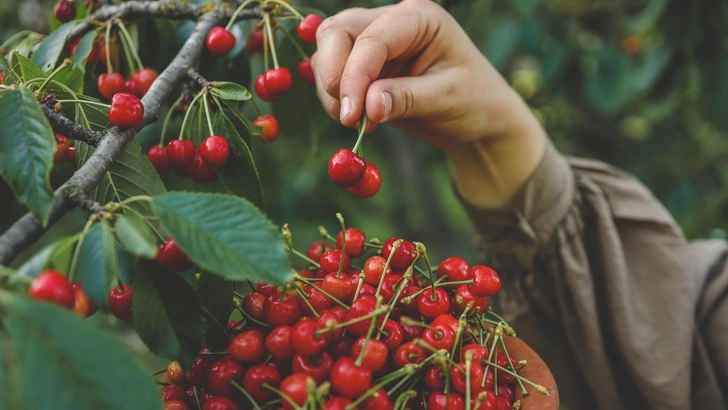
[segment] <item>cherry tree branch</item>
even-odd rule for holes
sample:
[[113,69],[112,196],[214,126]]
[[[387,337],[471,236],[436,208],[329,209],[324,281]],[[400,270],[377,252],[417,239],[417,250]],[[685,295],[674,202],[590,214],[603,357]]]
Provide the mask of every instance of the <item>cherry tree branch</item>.
[[[214,10],[201,15],[194,30],[170,65],[160,74],[142,100],[145,110],[143,125],[133,129],[122,129],[114,127],[106,131],[104,136],[100,139],[96,151],[70,179],[56,190],[55,195],[56,200],[50,212],[48,226],[53,224],[72,208],[73,204],[67,196],[67,188],[72,187],[88,192],[99,183],[112,165],[116,158],[143,127],[157,120],[162,105],[176,87],[187,75],[189,69],[201,60],[206,36],[210,29],[224,19],[224,14]],[[37,218],[30,214],[26,214],[13,224],[0,238],[0,264],[6,265],[24,249],[40,237],[46,229]],[[133,2],[117,6],[108,6],[114,8],[135,4],[148,7],[160,7],[160,2],[137,3]],[[103,8],[94,15],[105,16]]]
[[40,103],[41,107],[55,132],[71,138],[75,140],[80,140],[92,146],[96,147],[105,134],[103,131],[92,131],[83,126],[72,121],[61,114],[55,111],[54,107],[57,102],[54,98],[49,98]]

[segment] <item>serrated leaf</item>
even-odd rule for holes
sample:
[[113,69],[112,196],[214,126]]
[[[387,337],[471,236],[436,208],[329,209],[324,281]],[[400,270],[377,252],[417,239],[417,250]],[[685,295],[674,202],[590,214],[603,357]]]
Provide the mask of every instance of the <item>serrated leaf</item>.
[[[36,302],[23,298],[14,298],[6,308],[7,314],[4,323],[19,363],[18,395],[30,409],[76,410],[123,409],[158,410],[161,406],[158,392],[144,368],[118,339],[85,322],[72,312],[47,303]],[[38,390],[38,386],[43,386],[41,395]]]
[[141,260],[135,272],[133,282],[134,290],[132,303],[134,328],[150,350],[161,357],[178,361],[187,369],[199,352],[202,345],[203,335],[202,307],[195,291],[180,275],[155,261]]
[[84,289],[90,298],[100,307],[107,307],[108,292],[116,285],[119,274],[119,265],[118,248],[114,239],[110,225],[107,221],[103,221],[93,226],[83,239],[80,250],[74,276],[76,280],[82,283]]
[[230,335],[226,330],[227,326],[227,322],[234,307],[233,302],[234,288],[233,283],[213,274],[207,273],[202,273],[197,285],[197,293],[201,302],[202,306],[209,314],[204,316],[205,330],[205,345],[211,348],[221,348],[226,347],[230,339]]
[[216,132],[226,137],[230,143],[230,156],[225,164],[217,169],[218,175],[222,183],[230,193],[239,196],[244,197],[249,200],[259,208],[263,210],[263,191],[262,184],[251,153],[247,145],[242,139],[234,126],[228,117],[222,111],[217,114],[214,126]]
[[96,31],[91,31],[83,36],[80,41],[76,48],[73,58],[75,65],[85,71],[86,62],[93,48],[95,42],[96,36]]
[[59,57],[62,52],[68,36],[72,28],[77,24],[74,20],[61,26],[46,37],[40,44],[37,50],[32,54],[31,58],[43,71],[48,72],[55,67]]
[[242,101],[250,100],[251,95],[247,88],[239,84],[232,82],[213,82],[211,91],[215,95],[223,100]]
[[25,85],[16,89],[0,92],[0,129],[2,133],[0,140],[0,173],[9,184],[19,201],[26,205],[32,214],[45,225],[55,198],[49,180],[55,148],[55,137],[50,125],[30,90]]
[[11,53],[11,70],[24,81],[26,81],[37,78],[46,78],[47,74],[34,62],[30,59],[18,53]]
[[[144,195],[151,196],[165,192],[165,188],[157,172],[153,167],[146,156],[141,152],[141,148],[136,140],[132,140],[125,148],[99,184],[90,193],[90,197],[96,201],[103,204],[110,202],[119,202],[134,196]],[[92,155],[95,149],[82,142],[76,141],[76,156],[79,167]],[[138,201],[129,205],[143,216],[151,216],[150,205],[146,202]]]
[[123,215],[117,218],[114,226],[116,236],[122,246],[131,253],[137,256],[151,259],[155,258],[157,250],[156,241],[156,237],[151,229],[136,211],[130,210]]
[[255,281],[260,280],[280,285],[291,279],[290,267],[285,246],[277,230],[255,205],[244,199],[228,195],[179,192],[171,192],[154,197],[153,210],[164,226],[191,260],[206,270],[232,280],[250,279]]
[[230,101],[221,101],[225,107],[223,111],[233,123],[238,133],[249,147],[251,146],[251,137],[254,135],[262,135],[262,128],[253,124],[252,121],[243,115],[238,102]]

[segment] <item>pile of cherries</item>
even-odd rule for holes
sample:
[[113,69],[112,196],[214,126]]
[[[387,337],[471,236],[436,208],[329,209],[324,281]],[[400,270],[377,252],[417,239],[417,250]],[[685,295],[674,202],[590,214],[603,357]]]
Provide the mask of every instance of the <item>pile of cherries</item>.
[[147,155],[152,164],[159,173],[167,172],[172,167],[179,176],[188,176],[197,183],[208,183],[214,181],[217,176],[216,168],[225,164],[229,157],[229,143],[223,136],[213,135],[204,139],[198,149],[191,140],[174,139],[166,146],[156,145],[150,148]]
[[166,384],[161,392],[166,410],[201,409],[205,410],[272,409],[382,410],[411,408],[436,410],[465,408],[487,410],[510,410],[517,404],[515,390],[530,382],[517,374],[525,364],[510,357],[502,338],[513,334],[511,328],[488,307],[488,299],[500,290],[501,282],[495,271],[484,265],[471,266],[463,258],[451,257],[432,269],[423,245],[392,237],[380,245],[378,240],[367,241],[362,231],[350,227],[334,238],[325,233],[323,239],[312,244],[306,255],[291,250],[309,262],[312,268],[295,273],[295,280],[282,288],[260,282],[250,294],[233,300],[243,319],[228,321],[229,345],[220,349],[204,348],[187,373],[178,362],[170,363],[161,382]]

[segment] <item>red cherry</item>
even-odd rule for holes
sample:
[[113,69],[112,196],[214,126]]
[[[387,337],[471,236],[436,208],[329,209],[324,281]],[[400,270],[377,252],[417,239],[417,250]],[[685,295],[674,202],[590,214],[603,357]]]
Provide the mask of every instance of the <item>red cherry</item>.
[[321,311],[319,317],[316,321],[318,325],[318,330],[327,330],[323,335],[329,342],[335,342],[341,339],[343,332],[343,328],[330,329],[329,326],[337,325],[341,323],[342,319],[331,309]]
[[205,162],[210,165],[216,167],[222,166],[227,161],[229,154],[229,146],[227,140],[221,136],[210,136],[201,142],[199,149],[200,155]]
[[144,107],[141,101],[135,96],[124,91],[113,96],[110,110],[108,114],[108,119],[112,124],[121,128],[133,128],[142,124],[144,113]]
[[280,133],[280,128],[276,118],[270,114],[265,114],[267,115],[257,117],[253,122],[254,125],[258,126],[263,128],[262,135],[255,134],[261,141],[266,142],[273,142],[279,137]]
[[172,140],[167,147],[167,153],[169,161],[174,168],[185,168],[193,164],[196,154],[196,149],[193,142],[188,140]]
[[75,6],[72,1],[64,0],[60,0],[56,5],[54,9],[54,16],[60,21],[64,23],[70,22],[70,21],[75,19],[76,15],[76,10]]
[[418,299],[418,309],[421,314],[428,319],[432,319],[448,311],[450,304],[449,295],[441,288],[436,288],[433,295],[432,288],[427,287],[420,295]]
[[[342,257],[342,253],[340,249],[334,249],[326,252],[322,255],[319,262],[322,270],[327,273],[338,272]],[[343,255],[343,266],[342,271],[348,271],[351,267],[351,263],[350,259],[347,255]]]
[[272,294],[265,299],[264,306],[264,315],[266,323],[271,326],[294,325],[300,316],[300,311],[296,300],[291,296],[284,294],[280,296],[276,294]]
[[[365,246],[365,234],[361,231],[357,229],[353,228],[349,228],[345,230],[346,238],[346,254],[352,258],[356,258],[361,256],[365,251],[364,244]],[[342,246],[342,234],[340,231],[337,236],[336,245],[339,250]]]
[[482,313],[488,310],[488,297],[477,297],[473,296],[469,289],[468,285],[463,284],[458,287],[456,291],[454,300],[460,312],[463,312],[468,304],[473,301],[473,304],[470,312],[475,313],[479,312]]
[[209,31],[206,40],[206,45],[208,50],[214,55],[219,56],[223,56],[229,53],[234,48],[236,41],[235,37],[232,33],[221,26],[216,26]]
[[510,399],[499,395],[499,396],[496,397],[496,405],[495,409],[498,410],[511,410],[512,408],[512,403]]
[[448,314],[441,314],[434,319],[429,325],[433,327],[439,325],[447,325],[452,329],[453,333],[457,333],[459,326],[459,320],[454,317]]
[[298,63],[297,68],[300,77],[306,82],[311,84],[315,84],[315,78],[313,70],[311,64],[310,58],[308,58]]
[[384,333],[387,335],[381,340],[384,342],[388,349],[393,350],[400,346],[403,341],[403,334],[402,327],[396,322],[388,318],[384,327]]
[[[465,395],[468,383],[466,381],[466,362],[462,362],[457,366],[452,366],[450,369],[450,381],[455,390]],[[470,388],[472,393],[481,391],[480,384],[483,378],[484,370],[481,364],[472,362],[470,366]]]
[[292,373],[302,373],[310,376],[318,383],[322,383],[328,379],[333,366],[334,360],[330,353],[323,351],[319,356],[307,356],[299,354],[295,354],[292,361]]
[[362,410],[394,410],[394,406],[386,392],[385,388],[381,388],[374,393],[374,394],[370,396],[361,403],[359,407]]
[[73,309],[80,317],[85,318],[89,317],[96,313],[97,307],[93,301],[89,297],[82,287],[81,283],[73,283],[72,287],[74,298],[74,304]]
[[4,76],[4,71],[1,71],[0,69],[0,82],[1,84]]
[[265,296],[270,296],[270,295],[278,292],[278,288],[274,285],[262,282],[258,282],[256,286],[256,291],[261,294]]
[[186,393],[184,388],[179,385],[172,384],[166,386],[162,388],[161,395],[163,402],[175,401],[176,400],[184,401],[186,398]]
[[173,269],[178,272],[185,272],[192,268],[193,264],[181,250],[178,246],[173,238],[169,237],[164,244],[160,244],[157,251],[156,258],[157,261]]
[[351,400],[345,397],[332,397],[325,401],[323,406],[323,410],[346,410],[348,405],[352,404]]
[[373,256],[368,259],[367,260],[364,265],[365,282],[373,286],[378,286],[382,275],[386,276],[391,275],[391,263],[385,272],[384,270],[386,263],[386,258],[381,256]]
[[430,390],[441,390],[445,388],[446,384],[446,377],[445,373],[440,365],[436,365],[432,366],[429,366],[425,372],[423,379],[425,386]]
[[171,383],[185,387],[187,387],[190,382],[185,372],[182,368],[179,362],[175,361],[169,363],[166,374],[168,379]]
[[312,244],[309,248],[307,252],[307,257],[317,263],[319,262],[322,255],[325,251],[330,250],[335,248],[329,244],[321,241],[317,241]]
[[234,380],[238,380],[242,378],[244,374],[244,368],[237,362],[229,358],[223,358],[214,363],[208,370],[207,379],[210,390],[215,394],[224,395],[230,395],[235,391],[234,387],[230,385],[230,381]]
[[147,68],[135,73],[133,77],[134,83],[135,81],[137,91],[143,96],[147,93],[151,86],[158,76],[155,70],[148,68]]
[[201,386],[207,386],[207,374],[212,364],[210,360],[210,356],[200,356],[194,360],[190,368],[189,381],[192,385],[200,387]]
[[274,95],[279,96],[287,92],[291,88],[292,82],[292,78],[289,70],[284,67],[278,67],[280,68],[270,69],[264,73],[264,77],[265,85],[268,91]]
[[166,402],[164,405],[163,410],[189,410],[189,408],[185,401],[179,400],[173,400],[175,401]]
[[190,178],[197,183],[203,184],[208,183],[214,181],[217,176],[217,172],[215,168],[203,160],[202,156],[198,153],[195,157],[191,166],[189,170]]
[[277,369],[270,365],[262,364],[249,368],[242,380],[242,387],[258,402],[266,401],[274,398],[274,393],[270,390],[263,387],[263,384],[267,384],[275,388],[279,387],[281,380],[280,375]]
[[309,286],[305,286],[303,292],[308,295],[307,304],[302,297],[298,303],[301,311],[304,315],[311,316],[315,316],[308,305],[311,305],[317,314],[331,307],[331,300],[316,288]]
[[430,392],[427,403],[428,410],[465,410],[464,398],[458,393],[452,393],[446,394],[439,391]]
[[66,154],[67,157],[70,162],[75,166],[76,166],[76,154],[75,156],[76,149],[74,145],[70,145],[67,149]]
[[334,364],[331,373],[330,379],[332,390],[338,394],[351,398],[357,398],[363,394],[371,387],[372,379],[372,371],[368,368],[356,365],[355,360],[350,357],[340,357]]
[[487,391],[482,391],[476,394],[471,393],[471,408],[481,410],[496,410],[496,394],[491,390],[485,390]]
[[403,338],[403,342],[409,342],[421,336],[423,331],[423,328],[414,324],[406,324],[402,323],[401,318],[399,324],[402,330]]
[[153,145],[146,154],[148,158],[154,167],[159,173],[163,173],[169,170],[170,166],[171,166],[169,160],[166,147],[162,147],[158,145]]
[[277,360],[283,361],[291,359],[294,353],[292,343],[292,327],[287,325],[283,325],[276,327],[266,336],[264,344],[267,351]]
[[203,407],[206,402],[214,397],[207,389],[202,388],[193,386],[187,389],[187,401],[194,409],[198,409],[198,398],[199,400],[199,405]]
[[34,299],[41,300],[54,303],[72,310],[74,306],[74,295],[72,286],[67,277],[58,271],[52,270],[47,270],[39,274],[32,282],[29,289],[29,296]]
[[253,318],[259,321],[263,321],[264,319],[263,307],[265,299],[265,297],[263,294],[256,292],[250,292],[243,300],[242,305],[242,309],[249,315]]
[[424,330],[422,336],[422,340],[434,348],[438,350],[444,349],[449,351],[455,343],[455,333],[449,326],[442,324],[430,325],[430,327]]
[[472,356],[472,362],[482,365],[484,360],[487,360],[489,353],[486,347],[474,343],[463,346],[461,355],[464,360],[465,353],[470,352]]
[[423,349],[412,342],[408,342],[399,346],[395,351],[393,355],[393,361],[398,368],[401,368],[408,364],[418,364],[424,361],[429,354],[422,350]]
[[65,136],[61,134],[55,134],[56,144],[56,149],[54,153],[53,161],[55,165],[59,165],[67,160],[67,151],[71,144]]
[[316,331],[319,330],[317,322],[306,320],[301,320],[293,326],[292,335],[292,346],[295,353],[307,356],[313,356],[321,353],[326,346],[327,342],[326,338],[321,335],[316,335]]
[[121,74],[113,72],[113,73],[104,74],[100,75],[97,81],[99,92],[102,96],[108,100],[110,100],[118,93],[125,91],[125,82],[124,78]]
[[133,95],[138,98],[142,98],[142,94],[140,93],[135,81],[130,79],[125,82],[125,84],[124,89],[126,93]]
[[316,44],[316,33],[318,28],[323,21],[323,18],[315,14],[309,14],[300,22],[297,28],[297,31],[301,39],[311,44]]
[[468,263],[465,259],[458,257],[451,257],[446,259],[438,265],[437,276],[439,278],[448,275],[447,281],[451,282],[454,281],[464,281],[472,279],[472,277],[469,272],[470,267]]
[[501,396],[508,399],[512,401],[515,399],[515,391],[513,386],[512,385],[504,384],[499,384],[498,387],[498,396]]
[[489,297],[494,296],[501,290],[501,281],[498,275],[494,270],[487,266],[481,265],[476,265],[470,269],[470,274],[474,282],[470,285],[469,289],[472,294],[477,297]]
[[381,186],[381,176],[377,167],[373,164],[368,162],[363,176],[356,184],[348,188],[351,193],[357,197],[362,198],[368,198],[374,196],[379,190]]
[[[413,263],[417,255],[417,251],[415,246],[411,241],[403,240],[399,248],[395,252],[390,264],[395,269],[406,269]],[[394,243],[401,238],[393,237],[384,242],[382,250],[382,255],[384,258],[388,258],[394,247]]]
[[[343,320],[346,322],[356,319],[369,314],[373,312],[375,308],[375,302],[361,297],[352,303],[349,310],[346,314]],[[362,336],[366,334],[371,323],[372,319],[370,318],[347,325],[346,330],[358,336]]]
[[308,375],[298,373],[300,374],[293,374],[285,378],[280,385],[280,390],[292,403],[291,403],[285,398],[281,397],[281,403],[284,409],[290,410],[294,410],[293,403],[297,407],[302,407],[308,398],[308,383],[315,384],[314,380]]
[[261,100],[266,101],[274,101],[278,96],[267,88],[265,81],[265,76],[266,75],[262,74],[256,77],[255,88],[257,94]]
[[344,187],[351,187],[358,183],[362,178],[365,172],[367,165],[364,159],[348,149],[338,149],[332,156],[329,161],[328,168],[328,174],[330,179],[338,185]]
[[[387,360],[388,350],[387,346],[381,341],[373,339],[370,339],[363,357],[362,366],[369,368],[372,372],[376,372],[382,368],[383,368]],[[363,349],[366,342],[366,337],[359,337],[352,347],[351,354],[352,357],[358,357]]]
[[244,331],[233,338],[229,345],[228,350],[231,357],[241,362],[254,362],[263,359],[265,351],[263,335],[257,331]]
[[216,396],[218,397],[213,397],[207,400],[203,406],[203,410],[240,410],[239,406],[232,400],[226,397],[220,396]]
[[321,289],[334,297],[338,300],[345,303],[351,298],[356,289],[356,285],[352,282],[348,276],[342,274],[340,278],[336,272],[327,274],[321,284]]
[[118,285],[111,290],[108,295],[108,303],[110,312],[120,320],[127,321],[132,319],[132,299],[133,291],[130,285],[124,284],[120,286]]
[[252,55],[256,52],[264,50],[264,40],[266,36],[264,30],[253,30],[246,41],[246,49],[248,53]]
[[[500,366],[507,369],[512,370],[510,365],[516,366],[519,364],[515,359],[511,358],[510,363],[508,359],[501,349],[497,349],[497,358],[496,363]],[[499,383],[512,384],[516,384],[516,377],[512,375],[501,370],[497,370],[498,381]]]

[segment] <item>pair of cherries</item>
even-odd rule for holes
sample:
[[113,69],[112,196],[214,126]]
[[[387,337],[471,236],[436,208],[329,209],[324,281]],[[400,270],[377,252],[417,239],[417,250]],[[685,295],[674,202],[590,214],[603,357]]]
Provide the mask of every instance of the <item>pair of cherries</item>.
[[[79,283],[71,283],[65,275],[55,270],[47,270],[40,273],[31,283],[29,290],[29,297],[36,300],[49,302],[74,311],[83,318],[89,317],[96,313],[97,307],[94,302],[90,299]],[[118,285],[108,293],[109,310],[113,315],[122,320],[130,320],[132,315],[131,308],[132,291],[130,285]]]
[[55,165],[59,165],[63,164],[67,160],[71,162],[75,167],[76,164],[75,147],[72,141],[71,141],[65,136],[61,134],[55,134],[56,144],[56,149],[54,153],[53,161]]
[[199,148],[195,147],[194,142],[187,140],[173,140],[165,147],[158,145],[151,147],[147,155],[152,164],[158,172],[163,173],[172,168],[181,176],[190,176],[192,180],[198,183],[205,183],[212,182],[217,176],[216,168],[225,164],[229,157],[229,145],[225,137],[213,135],[203,140]]
[[332,156],[329,161],[328,168],[328,174],[330,179],[339,186],[347,188],[352,194],[360,198],[366,198],[374,196],[379,190],[381,186],[381,175],[377,167],[373,163],[365,161],[361,156],[348,149],[338,149]]
[[[250,56],[258,52],[262,52],[264,49],[264,41],[267,37],[262,29],[255,29],[250,35],[246,43],[246,48]],[[311,84],[315,84],[315,79],[311,63],[310,58],[307,58],[298,63],[297,70],[300,77],[306,82]]]
[[292,85],[292,79],[290,71],[285,67],[279,67],[267,70],[266,72],[256,77],[255,88],[257,95],[264,101],[274,101],[282,95],[289,91]]
[[126,81],[120,73],[113,72],[100,75],[97,81],[98,88],[101,95],[108,100],[111,100],[116,93],[125,92],[131,94],[141,99],[147,92],[157,77],[156,71],[146,67],[145,69],[131,73]]

